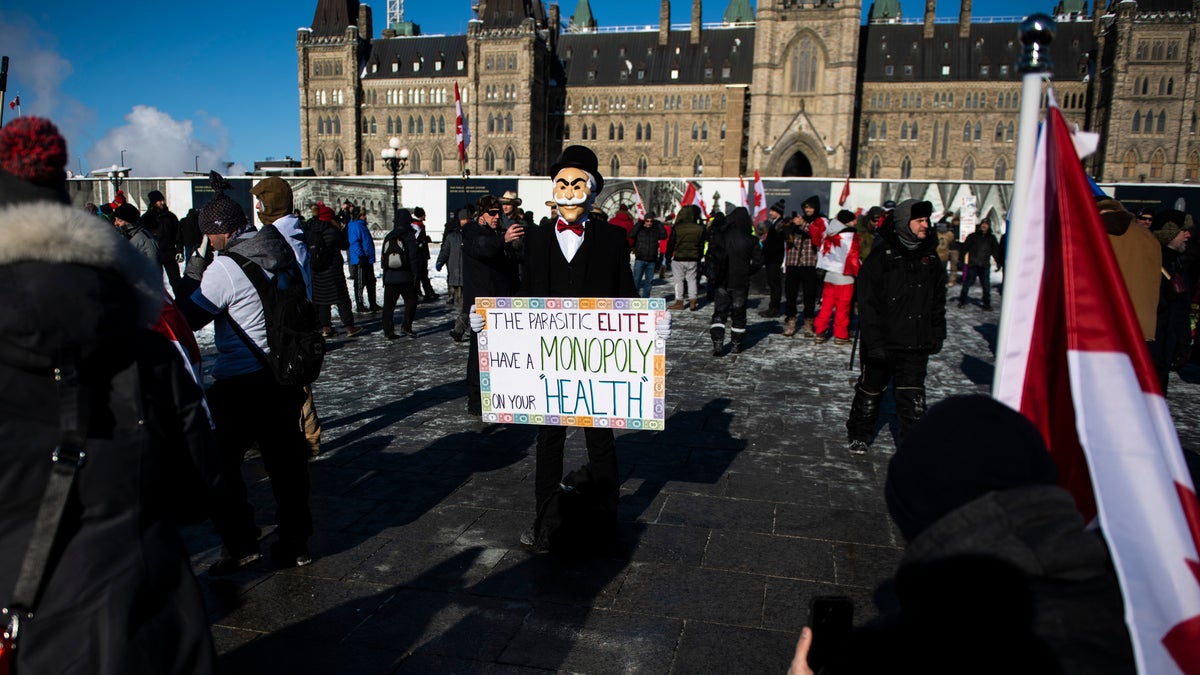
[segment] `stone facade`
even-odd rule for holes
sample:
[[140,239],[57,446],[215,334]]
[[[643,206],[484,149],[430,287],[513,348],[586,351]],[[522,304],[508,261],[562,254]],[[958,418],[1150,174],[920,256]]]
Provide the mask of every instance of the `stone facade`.
[[[754,22],[701,28],[699,0],[695,0],[689,29],[671,29],[669,1],[663,0],[659,30],[597,31],[591,6],[583,1],[569,32],[561,33],[557,5],[545,12],[539,0],[485,0],[463,36],[372,35],[370,8],[353,1],[319,0],[313,27],[297,32],[301,113],[301,160],[321,175],[387,175],[379,154],[393,135],[411,152],[406,172],[449,176],[462,174],[455,138],[454,84],[458,84],[472,136],[465,168],[475,175],[537,175],[544,173],[565,144],[582,143],[595,149],[606,176],[739,176],[758,170],[765,176],[817,176],[928,180],[1012,180],[1021,79],[1015,68],[1021,49],[1016,24],[972,19],[969,0],[961,5],[957,23],[935,20],[935,0],[926,1],[924,22],[905,21],[895,0],[871,6],[871,20],[863,26],[859,1],[760,0]],[[1072,1],[1058,5],[1059,31],[1051,49],[1055,95],[1069,121],[1101,133],[1101,148],[1088,167],[1101,181],[1194,182],[1200,178],[1196,99],[1200,94],[1200,0],[1121,0],[1097,18]]]
[[1197,127],[1200,69],[1200,22],[1200,2],[1193,1],[1190,6],[1152,5],[1143,6],[1129,0],[1115,3],[1097,28],[1101,65],[1093,128],[1101,132],[1105,144],[1103,153],[1098,153],[1089,168],[1105,181],[1144,182],[1197,182],[1200,178],[1200,139]]

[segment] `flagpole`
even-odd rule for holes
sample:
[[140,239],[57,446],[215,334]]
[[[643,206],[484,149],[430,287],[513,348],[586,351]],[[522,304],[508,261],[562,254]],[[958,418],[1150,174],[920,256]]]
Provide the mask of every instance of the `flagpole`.
[[[1049,80],[1051,65],[1049,46],[1055,36],[1056,22],[1044,13],[1036,13],[1026,17],[1020,24],[1019,35],[1025,49],[1017,69],[1022,73],[1022,83],[1013,192],[1005,235],[1008,248],[1005,254],[1005,278],[1019,276],[1022,258],[1023,237],[1018,234],[1027,221],[1027,203],[1038,137],[1043,80]],[[993,382],[993,396],[997,395],[1002,377],[1012,321],[1005,320],[1010,313],[1029,310],[1016,307],[1006,285],[1001,304],[1000,327],[995,355],[995,370]]]

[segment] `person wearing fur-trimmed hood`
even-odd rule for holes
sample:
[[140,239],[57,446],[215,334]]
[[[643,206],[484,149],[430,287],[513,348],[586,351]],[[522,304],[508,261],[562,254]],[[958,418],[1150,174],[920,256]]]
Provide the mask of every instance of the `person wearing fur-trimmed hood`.
[[72,206],[66,192],[66,143],[48,120],[22,116],[0,130],[0,302],[9,310],[0,314],[0,389],[0,456],[0,607],[13,607],[16,584],[51,477],[51,452],[64,437],[59,423],[65,396],[55,370],[69,383],[72,369],[92,411],[84,419],[85,452],[54,536],[55,541],[31,616],[22,616],[13,666],[17,673],[212,673],[216,660],[204,604],[175,523],[198,521],[219,481],[219,463],[201,391],[175,347],[153,329],[166,297],[160,269],[101,219]]

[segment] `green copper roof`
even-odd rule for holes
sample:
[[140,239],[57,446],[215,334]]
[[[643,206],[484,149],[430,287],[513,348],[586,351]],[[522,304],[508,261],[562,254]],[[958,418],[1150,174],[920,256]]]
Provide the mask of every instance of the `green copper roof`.
[[754,21],[754,14],[749,2],[749,0],[730,0],[723,18],[724,23],[741,23]]
[[597,24],[592,13],[588,0],[579,0],[575,12],[571,18],[572,25],[579,28],[595,28]]
[[1079,14],[1084,12],[1086,5],[1086,0],[1061,0],[1055,11],[1056,15]]
[[896,19],[901,17],[901,7],[898,0],[879,0],[872,4],[869,16],[869,20],[873,21],[877,20]]

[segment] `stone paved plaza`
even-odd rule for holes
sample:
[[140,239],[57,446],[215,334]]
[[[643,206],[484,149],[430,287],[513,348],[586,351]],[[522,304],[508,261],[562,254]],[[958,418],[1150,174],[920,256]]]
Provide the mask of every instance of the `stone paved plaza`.
[[[533,518],[533,427],[485,425],[465,414],[465,345],[450,340],[451,311],[441,302],[420,305],[416,339],[384,340],[377,315],[358,315],[367,331],[354,339],[334,338],[315,395],[324,426],[323,453],[311,463],[314,564],[280,572],[265,560],[228,578],[210,579],[204,570],[218,556],[218,539],[207,524],[186,531],[225,673],[784,673],[814,595],[843,594],[854,598],[856,623],[874,616],[873,593],[895,568],[904,542],[887,517],[881,489],[893,448],[894,415],[889,397],[870,455],[855,459],[846,452],[844,423],[852,396],[850,347],[783,337],[779,320],[759,318],[752,306],[745,354],[713,358],[707,333],[711,308],[676,313],[668,354],[666,431],[624,432],[616,436],[622,474],[620,516],[629,553],[621,558],[570,561],[525,553],[517,539]],[[948,303],[949,337],[943,351],[931,360],[928,384],[930,404],[950,395],[989,391],[998,312],[983,313],[977,302],[962,309]],[[1193,365],[1171,382],[1171,406],[1184,448],[1200,448],[1200,368]],[[272,539],[273,504],[260,460],[245,464],[266,545]],[[568,435],[568,468],[585,462],[581,433]],[[656,281],[655,296],[671,296],[670,285]]]

